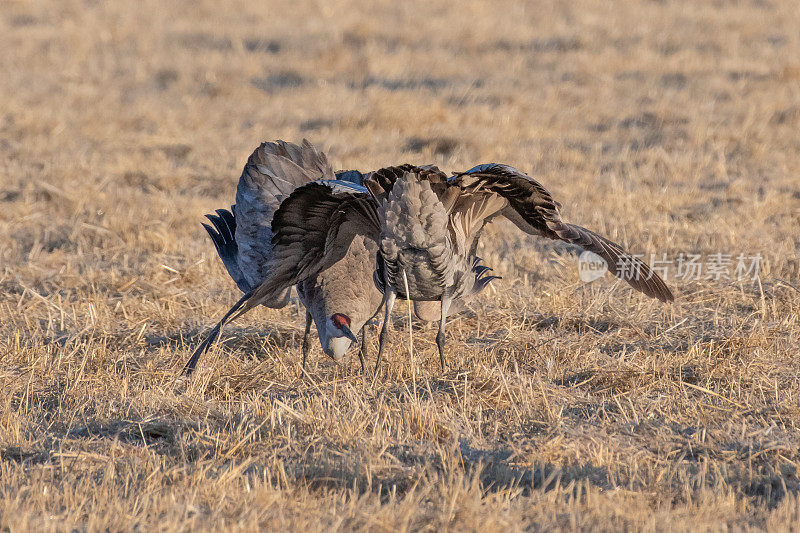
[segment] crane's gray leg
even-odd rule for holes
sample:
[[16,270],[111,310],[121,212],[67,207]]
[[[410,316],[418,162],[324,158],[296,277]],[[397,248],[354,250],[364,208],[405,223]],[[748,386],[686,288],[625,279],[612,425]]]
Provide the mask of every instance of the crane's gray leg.
[[365,360],[367,348],[368,326],[366,322],[361,329],[361,344],[360,349],[358,354],[359,358],[361,364],[362,374],[365,374]]
[[377,374],[382,357],[387,331],[391,313],[396,297],[396,291],[387,284],[385,291],[386,291],[384,305],[384,317],[382,326],[379,337],[379,346],[377,360],[376,358],[375,373]]
[[445,342],[445,328],[447,315],[452,299],[447,296],[443,296],[441,302],[441,316],[439,328],[436,338],[436,342],[439,353],[442,372],[445,372],[444,346]]
[[303,356],[302,365],[303,370],[305,370],[306,366],[307,357],[310,349],[310,344],[309,337],[311,328],[312,320],[312,315],[308,310],[306,313],[306,323],[303,341],[302,348],[302,352]]

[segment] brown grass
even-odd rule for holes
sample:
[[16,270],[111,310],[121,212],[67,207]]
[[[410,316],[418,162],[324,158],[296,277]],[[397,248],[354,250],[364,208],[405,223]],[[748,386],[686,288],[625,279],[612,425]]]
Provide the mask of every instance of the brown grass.
[[[0,13],[0,494],[0,527],[15,530],[333,529],[570,530],[793,529],[800,520],[799,236],[800,212],[800,13],[794,1],[691,1],[392,3],[345,2],[67,2],[5,2]],[[199,224],[204,213],[230,204],[242,164],[260,140],[305,138],[323,146],[337,167],[368,169],[401,162],[435,163],[451,171],[494,160],[512,164],[541,179],[564,205],[564,216],[644,253],[761,253],[765,260],[759,281],[674,281],[679,300],[670,307],[646,299],[611,279],[581,284],[573,249],[523,235],[505,223],[491,227],[480,252],[504,279],[448,331],[450,372],[440,374],[431,328],[415,331],[415,358],[408,360],[406,323],[398,311],[384,370],[375,382],[361,378],[355,356],[338,369],[315,348],[308,376],[298,378],[302,314],[295,305],[281,311],[257,310],[235,324],[188,383],[175,377],[204,332],[238,296]]]

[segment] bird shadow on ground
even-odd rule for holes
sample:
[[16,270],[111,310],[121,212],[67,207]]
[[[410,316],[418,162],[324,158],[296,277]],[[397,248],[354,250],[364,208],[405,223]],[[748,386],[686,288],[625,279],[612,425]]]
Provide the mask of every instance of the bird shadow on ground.
[[[532,465],[519,462],[509,449],[484,450],[461,439],[456,443],[457,449],[447,451],[425,442],[412,442],[386,447],[386,453],[396,460],[390,466],[376,467],[362,457],[357,450],[347,454],[331,449],[315,452],[313,461],[291,460],[287,462],[287,470],[293,478],[311,489],[326,490],[353,488],[360,494],[377,493],[382,500],[406,495],[424,478],[439,480],[443,487],[453,484],[461,476],[466,479],[478,479],[483,493],[511,492],[525,497],[535,491],[554,494],[569,501],[592,487],[605,491],[635,492],[652,489],[632,480],[624,469],[613,473],[607,466],[598,466],[589,461],[570,465],[558,465],[546,462]],[[691,498],[689,492],[711,489],[724,478],[727,483],[739,485],[755,504],[775,508],[787,494],[800,492],[800,485],[783,481],[780,473],[768,468],[759,473],[739,471],[709,475],[704,486],[688,488],[676,480],[665,482],[676,499]],[[685,455],[676,468],[690,472],[702,469],[703,454]]]
[[368,461],[358,452],[344,454],[331,449],[310,451],[313,461],[290,461],[287,469],[296,480],[315,490],[332,490],[344,488],[354,488],[361,494],[372,492],[387,500],[391,497],[403,497],[425,478],[442,480],[444,486],[454,483],[458,477],[477,478],[484,492],[489,493],[511,490],[526,496],[533,491],[548,491],[560,489],[560,496],[567,497],[582,482],[605,489],[613,488],[613,481],[607,468],[590,464],[562,467],[548,463],[529,466],[518,464],[510,450],[486,450],[474,447],[463,439],[453,443],[454,449],[445,450],[430,443],[421,441],[387,446],[385,453],[392,458],[391,464],[376,466]]
[[[272,324],[267,324],[256,329],[252,328],[224,328],[221,339],[216,341],[215,345],[222,345],[227,351],[257,351],[269,347],[284,349],[291,348],[299,345],[302,340],[302,329]],[[167,348],[179,349],[194,348],[205,340],[209,332],[208,328],[165,335],[151,335],[145,336],[146,345],[154,349]]]
[[[440,377],[421,378],[409,386],[418,394],[401,416],[407,417],[412,437],[388,446],[385,459],[378,461],[368,447],[347,441],[329,440],[302,442],[283,451],[281,457],[287,481],[316,490],[352,488],[361,494],[372,493],[383,499],[406,496],[423,478],[440,480],[444,486],[460,478],[478,481],[484,493],[509,491],[526,496],[534,491],[551,492],[558,498],[572,498],[591,487],[607,490],[651,490],[632,481],[624,467],[613,471],[590,461],[571,464],[531,463],[504,444],[487,449],[450,430],[425,426],[425,420],[413,420],[413,403],[424,402],[437,394],[456,395],[457,371]],[[214,436],[223,431],[250,434],[255,446],[250,452],[252,473],[256,475],[271,467],[268,458],[260,455],[261,445],[255,442],[269,442],[275,438],[275,430],[259,426],[259,420],[242,413],[205,417],[202,422],[175,413],[137,419],[133,417],[110,418],[93,413],[91,407],[87,412],[65,424],[63,420],[37,422],[45,436],[30,446],[0,446],[0,460],[26,465],[62,464],[64,460],[103,463],[110,461],[113,455],[108,449],[119,444],[146,449],[163,457],[193,462],[215,457],[220,451]],[[728,472],[707,474],[704,485],[693,489],[712,488],[724,478],[725,483],[738,485],[753,501],[774,508],[787,494],[800,492],[797,478],[787,474],[772,463],[782,448],[776,448],[772,440],[755,443],[731,435],[718,446],[708,446],[680,439],[663,444],[678,449],[676,468],[689,473],[701,470],[709,454],[722,455],[731,466]],[[55,412],[72,384],[63,380],[31,388],[27,401],[46,405]],[[264,392],[290,406],[296,400],[321,394],[319,388],[298,382],[295,386]],[[410,404],[407,386],[393,385],[381,392],[390,403]],[[592,411],[566,409],[563,414],[585,425],[593,415]],[[678,497],[687,489],[675,477],[668,489]],[[662,424],[645,422],[636,432],[656,431]],[[674,430],[687,438],[698,428],[678,427]],[[601,378],[589,385],[599,388],[622,385],[605,383]],[[527,433],[526,438],[535,445],[538,429]],[[749,462],[752,472],[733,467]],[[299,435],[306,422],[296,419]],[[613,405],[605,404],[605,411],[613,410]]]

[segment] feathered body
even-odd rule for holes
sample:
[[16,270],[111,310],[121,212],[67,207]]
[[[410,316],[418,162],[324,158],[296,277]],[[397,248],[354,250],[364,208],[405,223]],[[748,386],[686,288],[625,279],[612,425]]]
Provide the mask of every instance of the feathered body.
[[[347,294],[355,285],[368,310],[373,308],[372,295],[365,298],[360,289],[377,286],[383,292],[384,315],[376,367],[380,364],[390,314],[396,297],[414,300],[417,315],[427,320],[439,319],[439,331],[436,338],[441,364],[444,370],[444,332],[447,317],[494,279],[476,255],[477,243],[484,225],[496,216],[505,216],[525,232],[578,245],[604,258],[610,272],[645,294],[667,303],[675,298],[664,282],[648,265],[613,242],[585,228],[564,222],[559,205],[542,184],[516,169],[503,164],[483,164],[449,177],[433,166],[415,166],[406,164],[365,174],[355,171],[339,173],[340,180],[318,180],[296,188],[274,212],[271,228],[273,235],[266,280],[252,289],[226,314],[199,351],[215,338],[223,324],[262,303],[276,301],[290,285],[297,283],[308,301],[314,296],[325,305],[308,304],[309,313],[322,318],[333,309],[329,304],[335,294]],[[374,272],[375,285],[368,283]]]
[[[645,263],[624,251],[620,246],[584,228],[563,222],[560,213],[560,206],[543,186],[530,177],[507,165],[490,164],[478,166],[449,178],[433,166],[417,167],[406,165],[382,169],[369,176],[365,183],[375,199],[381,226],[379,261],[376,280],[387,295],[385,313],[390,313],[395,296],[416,300],[417,314],[430,319],[435,317],[433,305],[425,302],[440,301],[438,343],[441,364],[444,370],[444,327],[453,306],[478,293],[491,279],[475,254],[479,236],[485,224],[498,215],[504,215],[526,232],[576,244],[601,256],[607,263],[610,271],[646,294],[666,302],[674,298],[664,283]],[[385,320],[378,357],[380,361],[385,330]],[[637,276],[626,276],[633,271]]]
[[[214,228],[204,224],[229,274],[243,293],[247,294],[273,279],[282,279],[282,273],[295,268],[303,270],[303,240],[327,240],[332,214],[307,205],[296,205],[280,212],[281,205],[298,188],[314,182],[356,184],[361,181],[361,174],[354,171],[334,173],[325,155],[304,139],[302,146],[280,141],[263,143],[249,157],[238,184],[235,203],[229,211],[218,209],[216,215],[207,215]],[[311,321],[315,323],[324,352],[338,362],[351,347],[352,337],[351,328],[358,331],[376,314],[383,297],[374,285],[371,267],[378,249],[376,241],[359,235],[337,249],[337,259],[318,271],[307,271],[260,300],[258,304],[278,309],[288,303],[291,287],[295,282],[299,298],[307,310],[307,321],[303,349],[303,365],[309,349],[308,338]],[[291,248],[283,248],[276,254],[274,242],[278,228],[296,238]],[[200,355],[209,345],[210,341],[195,352],[185,369],[192,372]],[[338,313],[349,321],[344,329],[330,318]],[[309,219],[316,232],[313,236],[302,230]]]
[[[386,279],[397,291],[399,296],[414,300],[437,300],[441,298],[443,289],[455,286],[469,269],[466,257],[454,257],[454,249],[449,228],[449,217],[446,209],[432,188],[429,180],[407,171],[398,179],[386,198],[379,204],[378,211],[381,227],[380,245],[382,258],[386,266]],[[407,280],[409,294],[405,294]]]
[[[459,303],[458,310],[464,309],[463,302],[481,291],[494,277],[484,275],[489,270],[473,252],[478,229],[470,226],[474,218],[475,209],[458,209],[464,205],[447,185],[445,176],[434,167],[423,167],[421,172],[402,171],[388,193],[378,193],[379,200],[377,212],[381,223],[380,247],[381,251],[379,274],[385,269],[385,278],[401,298],[414,300],[417,315],[424,320],[439,320],[439,313],[431,313],[425,302],[442,300],[443,295]],[[377,282],[382,285],[382,277],[377,275]],[[409,294],[405,294],[407,282]],[[503,205],[497,202],[496,209]]]

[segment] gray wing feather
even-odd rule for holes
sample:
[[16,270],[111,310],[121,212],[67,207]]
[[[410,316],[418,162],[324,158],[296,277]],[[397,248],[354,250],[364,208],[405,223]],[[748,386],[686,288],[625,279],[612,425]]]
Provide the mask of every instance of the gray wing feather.
[[377,242],[380,232],[380,224],[375,201],[364,187],[349,182],[320,180],[298,188],[276,210],[272,225],[274,236],[272,242],[272,254],[268,265],[269,277],[252,291],[248,300],[233,318],[237,317],[266,300],[273,298],[283,290],[330,267],[343,258],[354,235],[363,235]]
[[258,286],[266,279],[273,248],[272,241],[273,237],[272,224],[273,216],[283,200],[299,187],[318,179],[335,179],[334,173],[324,154],[318,151],[306,139],[301,145],[280,141],[264,143],[255,150],[249,158],[242,174],[237,189],[235,211],[237,223],[236,241],[239,249],[238,259],[241,272],[251,287]]
[[465,192],[478,193],[483,191],[500,195],[510,203],[501,213],[524,231],[574,244],[599,255],[605,260],[611,273],[630,284],[633,288],[663,302],[674,301],[674,296],[663,280],[644,262],[630,254],[617,244],[585,228],[567,223],[561,217],[559,203],[554,200],[548,190],[534,179],[510,166],[498,164],[486,164],[449,178],[448,183],[461,187]]
[[251,287],[244,278],[238,264],[238,250],[235,238],[236,232],[236,221],[232,212],[224,209],[216,210],[217,215],[206,214],[206,216],[213,225],[213,227],[204,223],[202,224],[210,236],[221,259],[226,269],[231,277],[235,282],[242,292],[247,292]]
[[329,268],[342,259],[355,235],[362,235],[377,242],[380,231],[375,202],[367,190],[359,185],[342,181],[320,180],[299,187],[275,210],[272,222],[273,237],[270,258],[266,267],[269,274],[264,281],[247,292],[225,315],[212,330],[207,338],[195,351],[184,369],[189,374],[194,368],[199,358],[211,345],[219,335],[223,326],[255,307],[274,300],[294,285]]

